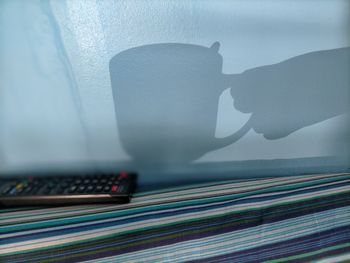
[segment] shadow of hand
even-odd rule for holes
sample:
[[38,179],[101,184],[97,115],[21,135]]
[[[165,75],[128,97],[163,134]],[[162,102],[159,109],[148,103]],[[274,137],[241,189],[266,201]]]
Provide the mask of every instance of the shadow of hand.
[[264,66],[248,70],[241,74],[231,75],[226,75],[227,80],[231,88],[235,108],[240,111],[246,113],[252,113],[250,124],[255,131],[262,134],[268,139],[276,139],[284,137],[299,129],[325,120],[349,111],[350,67],[350,48],[341,48],[332,50],[314,52],[299,56],[293,58],[274,65]]

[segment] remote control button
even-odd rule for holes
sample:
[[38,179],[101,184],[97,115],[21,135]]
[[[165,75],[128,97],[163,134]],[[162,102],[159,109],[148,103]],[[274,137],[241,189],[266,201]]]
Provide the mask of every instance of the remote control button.
[[32,182],[34,186],[40,185],[39,184],[39,180],[35,180]]
[[128,178],[128,174],[125,172],[120,172],[118,179],[118,180],[122,180]]
[[37,194],[37,193],[39,189],[38,187],[33,187],[31,194],[33,195]]
[[33,188],[31,188],[33,187],[29,185],[25,190],[25,191],[23,192],[27,194],[30,193]]
[[76,179],[74,183],[79,185],[80,184],[82,183],[82,180],[80,179]]
[[107,185],[112,186],[113,184],[113,180],[112,182],[111,180],[107,182]]
[[29,185],[29,181],[25,179],[25,180],[22,181],[23,187],[27,187]]
[[106,186],[103,188],[104,192],[109,192],[110,190],[110,186]]
[[4,195],[8,194],[11,190],[13,187],[14,186],[9,186],[3,190],[2,193]]
[[93,184],[97,184],[98,183],[98,179],[93,179],[92,182]]
[[23,184],[22,183],[18,183],[16,186],[16,189],[17,191],[23,188]]
[[94,190],[94,186],[90,185],[89,185],[86,190],[88,191],[86,192],[92,192]]
[[96,187],[96,192],[101,192],[103,188],[103,186],[99,185]]
[[107,179],[103,178],[99,181],[103,184],[107,183]]
[[117,192],[118,190],[118,185],[113,185],[111,189],[111,192]]
[[65,177],[65,182],[69,184],[69,183],[73,182],[73,178],[67,177]]
[[90,179],[84,179],[83,183],[85,184],[89,184],[90,183]]
[[11,195],[15,195],[17,192],[16,187],[13,187],[9,192],[8,194]]
[[70,194],[71,193],[74,193],[76,191],[77,187],[78,186],[71,186],[69,189]]
[[120,193],[124,192],[125,188],[125,187],[126,186],[123,185],[119,186],[118,192]]
[[36,186],[34,190],[36,191],[33,193],[37,194],[41,194],[40,193],[42,190],[44,185],[42,184],[40,184]]
[[84,191],[86,187],[83,185],[81,186],[79,186],[78,191],[79,192],[81,193],[84,192]]

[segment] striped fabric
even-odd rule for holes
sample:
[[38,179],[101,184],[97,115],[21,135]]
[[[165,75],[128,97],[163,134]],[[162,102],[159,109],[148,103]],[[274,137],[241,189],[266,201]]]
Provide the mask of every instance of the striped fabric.
[[37,208],[24,208],[1,210],[0,216],[0,262],[175,262],[307,262],[317,260],[324,262],[336,262],[350,260],[350,174],[326,174],[321,175],[285,177],[243,181],[225,181],[172,188],[149,192],[137,193],[129,205],[96,205]]

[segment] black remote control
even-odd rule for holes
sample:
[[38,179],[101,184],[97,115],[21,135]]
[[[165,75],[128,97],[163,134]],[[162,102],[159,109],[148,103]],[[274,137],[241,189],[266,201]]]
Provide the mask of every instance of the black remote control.
[[0,179],[0,206],[51,205],[62,205],[96,203],[129,203],[136,184],[136,173],[121,172],[119,173],[107,173],[80,175],[62,176],[36,176],[10,177]]

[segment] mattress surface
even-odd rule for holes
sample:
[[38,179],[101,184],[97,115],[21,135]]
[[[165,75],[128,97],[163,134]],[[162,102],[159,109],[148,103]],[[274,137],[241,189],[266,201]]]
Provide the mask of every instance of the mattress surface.
[[186,262],[279,262],[325,260],[325,262],[350,260],[350,174],[322,174],[300,176],[242,180],[232,180],[182,186],[153,191],[136,193],[130,204],[122,205],[95,205],[52,207],[32,207],[0,210],[0,262]]

